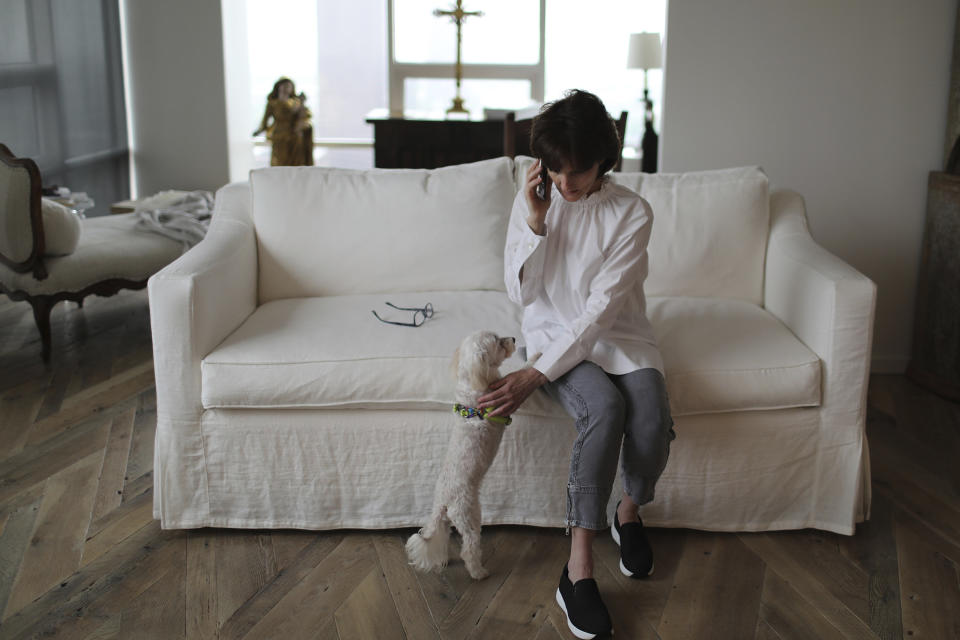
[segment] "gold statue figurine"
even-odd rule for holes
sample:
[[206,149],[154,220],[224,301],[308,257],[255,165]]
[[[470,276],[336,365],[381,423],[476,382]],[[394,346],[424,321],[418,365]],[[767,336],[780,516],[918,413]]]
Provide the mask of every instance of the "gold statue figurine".
[[311,120],[311,113],[305,105],[306,97],[303,93],[297,94],[292,80],[282,76],[274,85],[273,89],[268,96],[265,111],[259,128],[254,132],[254,136],[266,131],[266,137],[272,143],[271,166],[296,166],[313,165],[313,141]]

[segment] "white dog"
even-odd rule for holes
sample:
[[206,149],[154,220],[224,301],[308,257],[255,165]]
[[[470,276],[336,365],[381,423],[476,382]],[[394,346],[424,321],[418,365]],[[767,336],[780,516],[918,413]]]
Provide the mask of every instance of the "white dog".
[[481,562],[480,535],[481,530],[480,485],[497,452],[506,425],[510,424],[510,417],[489,417],[475,408],[477,399],[486,392],[491,382],[500,378],[498,366],[515,351],[515,338],[501,338],[489,331],[480,331],[466,337],[454,355],[452,368],[456,376],[456,413],[445,461],[436,485],[432,515],[421,530],[408,539],[406,548],[410,563],[423,572],[446,567],[451,522],[462,536],[462,558],[471,577],[480,581],[488,575]]

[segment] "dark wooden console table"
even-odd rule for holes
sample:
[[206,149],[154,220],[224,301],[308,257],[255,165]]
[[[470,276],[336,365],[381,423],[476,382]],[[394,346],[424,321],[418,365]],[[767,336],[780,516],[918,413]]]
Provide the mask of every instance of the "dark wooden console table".
[[366,121],[374,126],[375,168],[433,168],[499,157],[504,155],[503,142],[503,120],[435,120],[386,117],[368,117]]

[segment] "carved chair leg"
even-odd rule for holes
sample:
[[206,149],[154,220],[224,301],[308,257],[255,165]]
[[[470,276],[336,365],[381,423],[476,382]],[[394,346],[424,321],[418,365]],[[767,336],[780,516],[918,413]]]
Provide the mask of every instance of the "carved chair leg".
[[35,322],[40,333],[42,344],[42,358],[45,363],[49,362],[51,353],[51,338],[50,315],[54,303],[46,296],[41,296],[29,300],[33,310]]

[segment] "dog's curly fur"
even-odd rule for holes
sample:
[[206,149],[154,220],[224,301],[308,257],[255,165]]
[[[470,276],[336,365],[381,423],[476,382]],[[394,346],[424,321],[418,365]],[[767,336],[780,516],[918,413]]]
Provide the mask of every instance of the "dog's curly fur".
[[[477,418],[466,418],[456,415],[451,417],[452,432],[444,464],[436,485],[432,514],[421,530],[407,540],[406,549],[411,564],[421,571],[440,569],[447,565],[450,525],[454,525],[462,537],[462,558],[471,577],[479,580],[489,575],[481,562],[480,535],[481,530],[480,485],[497,452],[504,430],[504,424]],[[484,394],[491,383],[499,378],[499,366],[515,349],[515,338],[502,338],[489,331],[480,331],[467,336],[454,354],[453,367],[457,382],[455,402],[470,407],[476,407],[477,398]]]

